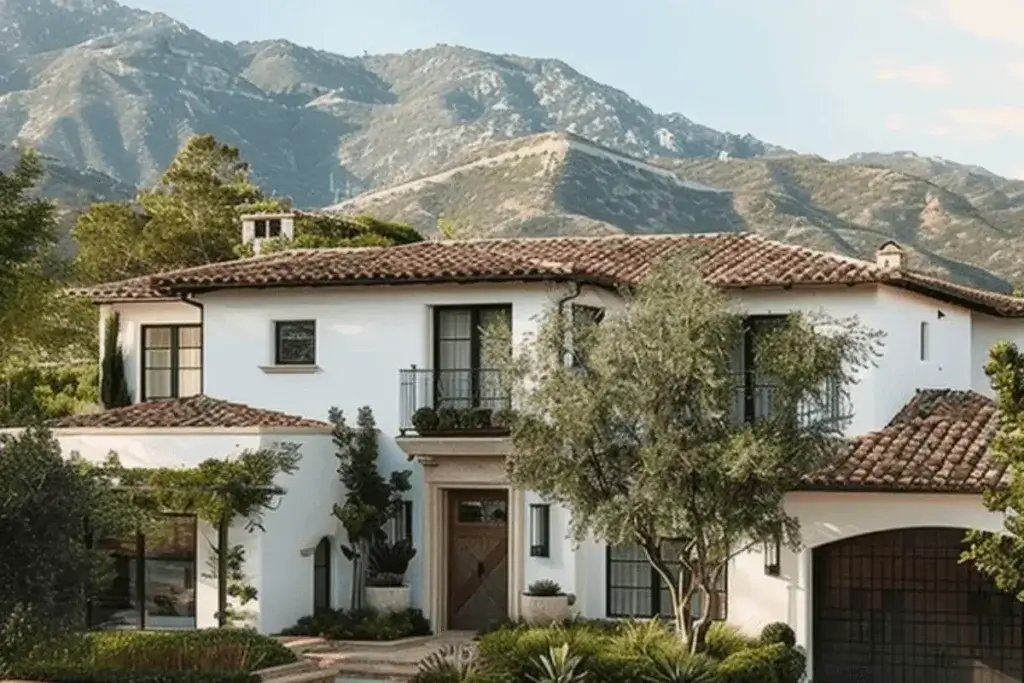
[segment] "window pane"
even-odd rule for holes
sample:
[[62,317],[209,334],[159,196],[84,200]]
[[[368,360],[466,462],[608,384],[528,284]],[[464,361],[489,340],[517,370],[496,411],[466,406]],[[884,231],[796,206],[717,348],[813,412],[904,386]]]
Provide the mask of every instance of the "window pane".
[[184,348],[190,347],[197,348],[201,346],[201,328],[198,326],[185,326],[178,329],[178,341],[179,347]]
[[441,309],[438,315],[438,324],[439,326],[438,335],[440,339],[462,339],[466,340],[470,338],[472,333],[471,325],[472,317],[472,312],[468,309]]
[[281,232],[282,223],[280,219],[270,219],[268,227],[268,237],[276,237],[280,236]]
[[140,606],[137,599],[138,593],[137,577],[136,536],[131,535],[118,539],[104,539],[97,541],[95,547],[109,552],[112,558],[111,571],[108,582],[103,590],[92,603],[90,626],[106,629],[137,629],[140,625]]
[[147,370],[144,375],[145,387],[145,391],[144,400],[160,398],[167,398],[171,397],[171,390],[172,370]]
[[282,364],[315,364],[315,322],[311,321],[277,322],[277,347],[276,362]]
[[145,539],[145,591],[146,627],[156,629],[195,628],[196,542],[196,524],[194,516],[170,516],[163,519],[156,528],[148,529]]
[[182,398],[196,395],[201,393],[201,370],[197,369],[184,369],[179,371],[178,376],[179,380],[178,389],[178,397]]
[[193,348],[183,348],[179,350],[178,359],[178,366],[181,368],[197,368],[201,367],[201,349]]
[[170,347],[171,343],[172,328],[168,327],[147,327],[145,330],[144,346],[148,348],[155,348],[159,347],[166,348]]
[[166,369],[171,367],[172,357],[172,351],[169,349],[157,349],[153,350],[146,350],[144,363],[146,367],[152,369]]

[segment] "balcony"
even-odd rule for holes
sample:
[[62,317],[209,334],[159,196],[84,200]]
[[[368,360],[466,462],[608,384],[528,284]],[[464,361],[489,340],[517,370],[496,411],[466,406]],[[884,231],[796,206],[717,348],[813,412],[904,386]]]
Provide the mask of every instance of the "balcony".
[[[812,424],[827,424],[839,430],[853,417],[853,411],[848,394],[838,381],[830,380],[825,385],[823,395],[818,401],[806,400],[797,409],[797,423],[801,426],[808,426]],[[734,424],[752,423],[771,416],[775,410],[773,396],[774,388],[771,384],[755,381],[749,375],[737,374],[735,378],[733,406],[732,412]]]
[[511,415],[511,399],[501,384],[499,371],[491,369],[420,369],[415,367],[400,370],[400,436],[416,435],[422,437],[490,437],[507,436]]

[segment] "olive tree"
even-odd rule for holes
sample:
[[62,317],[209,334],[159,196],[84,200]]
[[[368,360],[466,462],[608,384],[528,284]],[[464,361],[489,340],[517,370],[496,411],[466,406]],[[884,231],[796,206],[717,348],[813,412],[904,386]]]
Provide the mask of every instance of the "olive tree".
[[[695,651],[702,651],[712,618],[715,588],[733,557],[769,540],[799,547],[799,522],[785,511],[784,496],[836,455],[844,422],[832,407],[861,368],[873,362],[880,336],[853,320],[803,314],[790,315],[760,338],[753,352],[761,408],[755,421],[737,411],[750,385],[737,381],[735,358],[747,318],[722,291],[709,285],[689,262],[675,257],[663,263],[639,286],[622,292],[624,308],[609,312],[600,323],[574,324],[564,310],[553,308],[542,319],[537,332],[520,345],[503,372],[519,414],[512,425],[512,452],[507,461],[509,480],[518,488],[532,490],[569,510],[574,541],[592,537],[612,545],[637,545],[665,583],[672,600],[677,629]],[[488,330],[488,343],[509,343],[495,330]],[[699,614],[691,615],[691,605],[700,605]]]

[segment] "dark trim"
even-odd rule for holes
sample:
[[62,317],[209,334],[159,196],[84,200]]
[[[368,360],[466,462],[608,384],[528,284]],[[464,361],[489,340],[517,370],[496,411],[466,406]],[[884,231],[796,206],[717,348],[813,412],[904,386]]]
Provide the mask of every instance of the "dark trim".
[[178,372],[180,368],[179,359],[179,329],[199,329],[200,365],[199,369],[200,381],[200,394],[204,390],[203,378],[205,373],[204,368],[205,360],[203,351],[205,344],[203,324],[187,323],[174,323],[172,324],[156,324],[140,325],[139,387],[139,402],[147,402],[146,375],[147,330],[154,329],[167,329],[171,331],[170,335],[171,379],[170,396],[161,398],[180,398],[180,392]]
[[756,378],[757,372],[755,354],[758,333],[773,324],[781,324],[787,320],[788,315],[782,314],[774,315],[754,315],[746,316],[743,321],[743,363],[744,395],[744,422],[749,423],[754,421],[756,405]]
[[[611,609],[611,597],[613,588],[630,589],[625,586],[611,586],[611,568],[613,561],[611,557],[612,544],[605,544],[605,615],[609,618],[669,618],[665,615],[661,615],[661,594],[664,582],[654,567],[647,560],[639,561],[619,561],[637,564],[649,564],[651,574],[650,593],[651,613],[647,615],[635,615],[614,613]],[[730,601],[729,592],[729,570],[727,564],[722,577],[726,589],[719,591],[715,590],[716,596],[708,598],[712,601],[711,607],[713,611],[720,595],[724,601],[719,605],[719,614],[712,613],[711,617],[712,621],[727,621]],[[686,609],[693,611],[693,597]],[[634,590],[642,590],[644,587],[638,587]]]
[[529,553],[531,557],[541,557],[546,558],[550,556],[550,540],[551,532],[550,505],[543,503],[534,503],[529,506],[529,520],[530,549]]
[[[318,327],[316,319],[291,319],[287,320],[275,320],[273,326],[274,364],[278,366],[316,365],[318,354]],[[313,358],[309,360],[303,360],[299,361],[282,359],[281,352],[280,335],[283,326],[290,325],[298,325],[301,324],[311,324],[313,328]]]
[[403,501],[403,514],[405,526],[405,535],[407,540],[411,543],[413,542],[413,501]]
[[[313,590],[313,613],[316,614],[333,608],[333,587],[332,583],[333,547],[330,539],[325,536],[320,539],[314,551],[313,574],[314,585]],[[322,569],[323,577],[323,596],[326,604],[318,605],[316,599],[319,573]],[[322,548],[325,548],[326,555],[321,564],[319,556]]]

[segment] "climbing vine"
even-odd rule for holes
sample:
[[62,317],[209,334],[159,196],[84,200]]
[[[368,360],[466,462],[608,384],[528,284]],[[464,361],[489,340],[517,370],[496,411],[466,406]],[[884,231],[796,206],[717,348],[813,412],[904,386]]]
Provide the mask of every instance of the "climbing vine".
[[296,471],[301,457],[297,444],[280,444],[276,449],[246,450],[231,459],[209,459],[190,469],[162,468],[125,468],[113,453],[102,467],[123,489],[131,492],[136,506],[143,513],[144,525],[155,521],[164,512],[182,512],[195,514],[197,518],[214,526],[218,532],[217,543],[211,545],[213,567],[204,576],[218,580],[218,624],[225,626],[244,618],[244,614],[228,607],[228,598],[232,597],[242,606],[257,598],[257,590],[249,585],[244,574],[244,548],[240,545],[228,546],[228,531],[236,520],[243,520],[245,529],[250,532],[263,529],[262,520],[265,513],[275,508],[279,499],[286,491],[275,482],[280,475],[291,475]]

